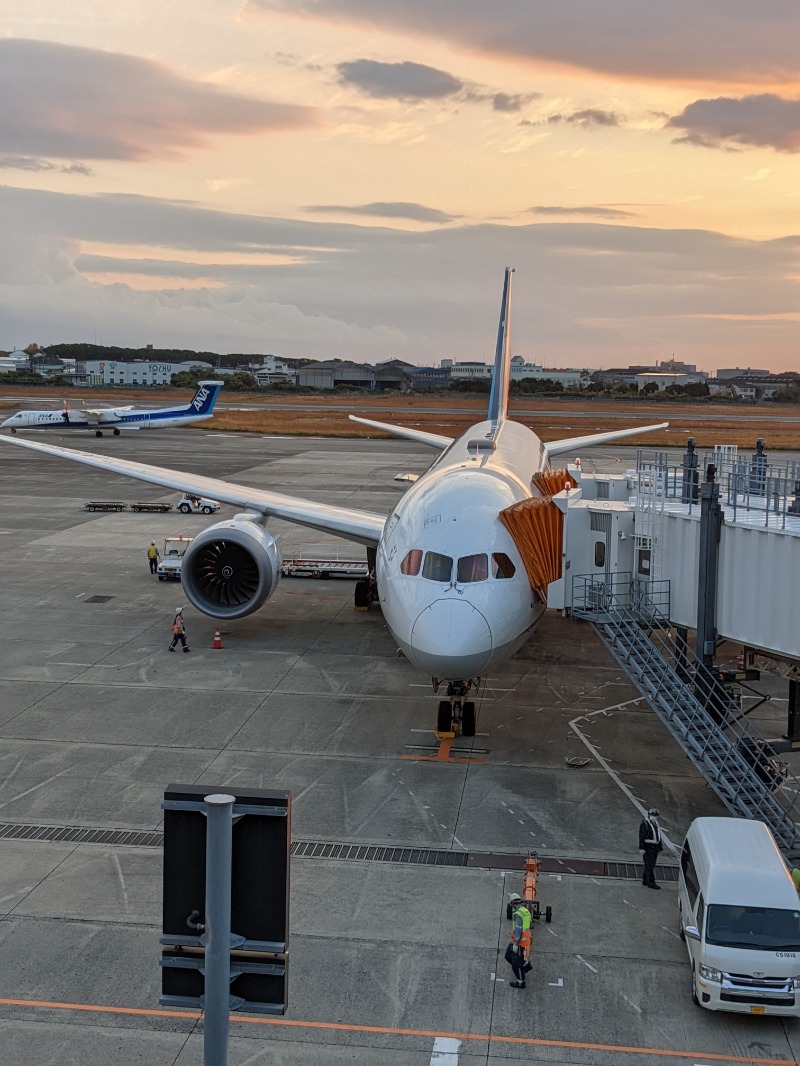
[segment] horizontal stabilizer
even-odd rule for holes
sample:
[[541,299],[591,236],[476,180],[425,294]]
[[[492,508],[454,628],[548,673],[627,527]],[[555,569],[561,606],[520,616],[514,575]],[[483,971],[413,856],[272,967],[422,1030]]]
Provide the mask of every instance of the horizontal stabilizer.
[[388,433],[396,437],[407,439],[439,450],[443,450],[453,443],[453,438],[410,428],[396,426],[351,415],[350,420]]
[[543,443],[549,456],[560,455],[580,449],[609,442],[627,437],[639,435],[663,429],[669,426],[668,422],[660,424],[617,430],[548,442]]

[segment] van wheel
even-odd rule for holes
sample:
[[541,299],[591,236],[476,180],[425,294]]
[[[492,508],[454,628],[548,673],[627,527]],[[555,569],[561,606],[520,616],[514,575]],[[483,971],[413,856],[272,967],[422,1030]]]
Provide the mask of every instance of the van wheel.
[[700,1002],[697,994],[695,968],[693,963],[691,971],[691,997],[694,1004],[699,1006]]
[[210,514],[212,513],[212,509],[208,506],[204,506],[202,509],[202,513],[205,514]]
[[682,908],[679,904],[679,935],[681,940],[685,943],[686,941],[686,935],[684,930],[684,926],[682,912]]
[[189,513],[191,509],[189,505],[187,504],[182,504],[178,507],[180,511],[185,514]]

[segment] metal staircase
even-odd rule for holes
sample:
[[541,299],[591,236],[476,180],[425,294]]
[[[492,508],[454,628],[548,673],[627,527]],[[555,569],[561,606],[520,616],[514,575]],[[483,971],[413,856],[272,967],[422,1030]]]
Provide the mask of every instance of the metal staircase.
[[641,581],[628,574],[574,577],[572,615],[588,620],[618,663],[732,815],[765,821],[783,848],[797,847],[800,830],[795,821],[800,782],[790,777],[787,768],[754,725],[740,711],[738,702],[686,645],[673,638],[669,625],[669,581]]

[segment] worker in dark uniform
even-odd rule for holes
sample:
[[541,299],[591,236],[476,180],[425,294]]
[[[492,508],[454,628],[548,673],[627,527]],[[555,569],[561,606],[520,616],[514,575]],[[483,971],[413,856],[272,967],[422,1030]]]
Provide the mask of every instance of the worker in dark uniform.
[[655,869],[658,856],[663,849],[661,830],[657,819],[659,812],[657,808],[651,807],[639,826],[639,848],[643,853],[643,885],[653,889],[661,889],[655,879]]
[[512,892],[509,899],[513,912],[513,924],[510,942],[506,951],[506,960],[510,963],[515,979],[510,982],[510,987],[523,990],[526,986],[525,974],[531,967],[528,961],[527,955],[531,945],[531,927],[532,915],[525,902],[518,894]]

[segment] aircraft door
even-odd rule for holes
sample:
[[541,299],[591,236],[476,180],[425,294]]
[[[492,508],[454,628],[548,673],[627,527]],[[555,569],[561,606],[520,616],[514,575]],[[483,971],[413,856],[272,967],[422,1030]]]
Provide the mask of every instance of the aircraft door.
[[591,511],[590,519],[591,542],[593,546],[592,569],[596,582],[602,582],[607,594],[611,595],[612,587],[612,514],[608,512],[599,512]]

